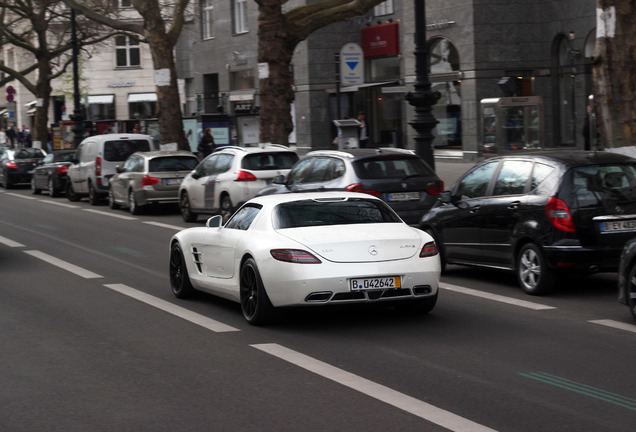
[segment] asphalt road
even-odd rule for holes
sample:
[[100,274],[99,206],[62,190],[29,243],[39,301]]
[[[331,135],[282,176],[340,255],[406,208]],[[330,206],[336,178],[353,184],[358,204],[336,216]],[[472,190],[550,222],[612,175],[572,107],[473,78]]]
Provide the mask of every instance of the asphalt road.
[[171,296],[167,274],[168,240],[178,229],[195,225],[184,223],[175,208],[153,209],[145,215],[132,217],[128,212],[44,195],[34,197],[27,189],[0,190],[0,430],[5,431],[454,431],[549,431],[606,432],[633,431],[636,418],[636,381],[634,377],[636,328],[626,307],[616,302],[615,274],[566,279],[550,297],[530,297],[521,292],[512,275],[451,266],[443,278],[438,306],[428,316],[401,316],[391,308],[306,309],[289,314],[285,322],[261,329],[245,324],[238,305],[203,294],[194,300],[180,301]]

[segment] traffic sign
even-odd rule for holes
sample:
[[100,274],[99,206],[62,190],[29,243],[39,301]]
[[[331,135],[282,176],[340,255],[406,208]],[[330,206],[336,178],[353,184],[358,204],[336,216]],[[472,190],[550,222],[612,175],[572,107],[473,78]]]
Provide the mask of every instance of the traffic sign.
[[14,102],[14,97],[12,93],[8,93],[10,94],[7,94],[6,98],[7,102],[12,103],[10,102]]
[[350,43],[343,46],[340,52],[340,69],[341,85],[346,86],[359,85],[364,83],[364,58],[362,48],[358,45],[354,43]]
[[15,94],[15,88],[12,86],[8,86],[6,89],[7,94]]

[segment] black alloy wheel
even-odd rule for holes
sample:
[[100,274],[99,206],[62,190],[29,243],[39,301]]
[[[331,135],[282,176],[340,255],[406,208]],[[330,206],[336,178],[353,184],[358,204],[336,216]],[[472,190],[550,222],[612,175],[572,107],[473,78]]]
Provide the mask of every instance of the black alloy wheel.
[[171,248],[169,266],[169,275],[172,292],[178,298],[183,299],[192,297],[195,291],[190,281],[183,253],[179,243],[175,242]]
[[248,323],[252,325],[265,325],[270,323],[274,320],[275,314],[274,308],[266,293],[255,262],[252,258],[248,258],[241,267],[240,276],[240,301],[243,314]]
[[522,288],[527,294],[534,295],[541,295],[546,294],[553,290],[555,285],[555,272],[548,267],[545,257],[541,249],[536,245],[532,243],[526,243],[520,250],[517,257],[516,270],[518,280]]
[[32,177],[31,180],[30,185],[31,183],[31,188],[32,194],[37,195],[41,194],[41,189],[37,188],[36,183],[35,177]]
[[133,189],[129,190],[128,199],[128,207],[131,214],[136,215],[140,214],[141,212],[141,208],[137,203],[133,190],[131,190]]

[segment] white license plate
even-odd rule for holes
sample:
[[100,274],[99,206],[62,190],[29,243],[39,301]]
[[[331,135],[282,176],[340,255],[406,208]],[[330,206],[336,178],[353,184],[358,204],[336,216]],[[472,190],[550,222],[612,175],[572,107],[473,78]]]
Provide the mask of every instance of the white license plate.
[[177,185],[181,184],[182,180],[183,179],[166,179],[165,182],[168,185]]
[[636,231],[636,220],[619,220],[615,221],[601,222],[600,225],[600,229],[602,233],[617,232],[629,232]]
[[399,192],[397,193],[391,193],[387,194],[387,200],[390,201],[404,201],[419,200],[420,196],[420,192]]
[[401,286],[401,280],[399,276],[394,276],[390,277],[383,277],[365,278],[349,279],[349,286],[352,291],[365,290],[391,289],[400,288]]

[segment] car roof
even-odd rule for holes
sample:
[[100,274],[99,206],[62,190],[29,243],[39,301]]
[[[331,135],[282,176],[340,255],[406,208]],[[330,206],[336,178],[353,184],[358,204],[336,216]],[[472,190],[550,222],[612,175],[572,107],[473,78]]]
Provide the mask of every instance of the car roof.
[[191,152],[182,150],[172,151],[163,150],[159,150],[159,151],[137,152],[133,154],[141,155],[147,158],[163,157],[176,156],[184,156],[196,158],[196,156]]
[[283,203],[312,199],[333,200],[348,198],[363,198],[373,200],[380,200],[372,195],[353,192],[347,192],[332,191],[328,192],[302,192],[290,194],[275,194],[256,197],[247,202],[259,204],[266,206],[274,206]]
[[623,163],[626,162],[636,163],[636,159],[623,154],[607,151],[562,150],[556,150],[554,151],[545,151],[529,153],[518,153],[493,157],[484,160],[485,163],[490,160],[525,159],[544,160],[542,161],[557,163],[567,168],[597,164]]
[[149,135],[144,134],[122,133],[113,133],[111,134],[93,135],[85,138],[82,142],[95,140],[100,141],[126,140],[137,140],[141,139],[148,140],[152,142],[153,138]]
[[306,153],[306,156],[328,156],[352,159],[355,159],[387,154],[392,155],[397,155],[416,156],[416,153],[412,150],[388,147],[382,147],[378,148],[363,148],[339,150],[317,150]]
[[223,146],[218,148],[214,153],[219,153],[227,151],[234,153],[242,153],[247,154],[251,153],[266,152],[278,151],[289,152],[295,152],[294,150],[286,146],[278,144],[266,143],[259,143],[257,147],[250,147],[228,146]]

